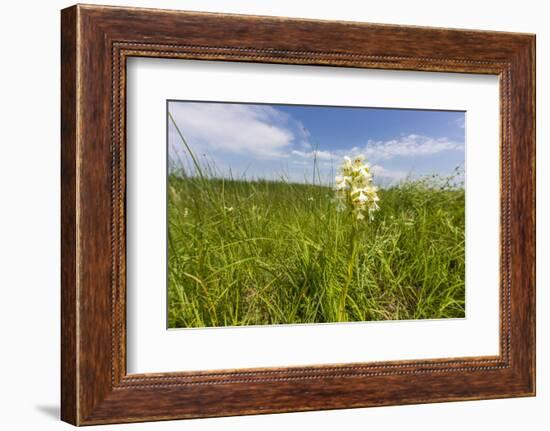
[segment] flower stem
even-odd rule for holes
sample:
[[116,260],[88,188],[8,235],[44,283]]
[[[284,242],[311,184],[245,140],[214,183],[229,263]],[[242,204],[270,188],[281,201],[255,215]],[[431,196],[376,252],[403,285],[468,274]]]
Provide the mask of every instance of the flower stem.
[[351,233],[351,248],[350,257],[347,268],[347,274],[344,286],[343,286],[340,299],[339,307],[338,322],[347,321],[346,302],[348,294],[349,286],[353,277],[355,266],[356,257],[357,251],[357,243],[358,231],[356,222],[354,222]]

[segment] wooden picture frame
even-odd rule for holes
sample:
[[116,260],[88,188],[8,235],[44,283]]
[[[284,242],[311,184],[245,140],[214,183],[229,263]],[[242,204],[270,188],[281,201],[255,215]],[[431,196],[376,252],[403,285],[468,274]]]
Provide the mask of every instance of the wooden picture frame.
[[[62,200],[62,234],[61,417],[65,422],[81,425],[360,407],[525,396],[535,395],[535,35],[523,34],[294,19],[78,5],[62,10],[61,44]],[[500,76],[501,168],[500,355],[492,357],[469,357],[338,365],[128,375],[126,371],[125,272],[125,63],[129,56],[135,56],[405,70],[491,74]]]

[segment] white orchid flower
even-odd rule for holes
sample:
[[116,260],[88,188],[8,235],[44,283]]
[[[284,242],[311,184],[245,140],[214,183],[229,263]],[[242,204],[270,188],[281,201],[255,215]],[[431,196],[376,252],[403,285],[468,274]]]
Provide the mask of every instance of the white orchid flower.
[[339,175],[335,177],[335,189],[338,190],[344,190],[348,188],[351,181],[351,177],[347,176]]
[[374,216],[374,212],[379,209],[379,198],[377,193],[378,189],[371,183],[373,179],[370,168],[363,155],[358,155],[352,159],[346,156],[340,169],[340,173],[335,178],[335,184],[336,200],[338,204],[337,209],[348,209],[355,216],[356,220],[360,221],[365,219],[365,213],[369,213],[369,219],[372,220]]

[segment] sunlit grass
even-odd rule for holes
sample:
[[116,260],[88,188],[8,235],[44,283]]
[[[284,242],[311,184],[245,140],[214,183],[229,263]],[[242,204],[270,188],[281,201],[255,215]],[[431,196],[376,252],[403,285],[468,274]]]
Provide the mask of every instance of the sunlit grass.
[[168,195],[168,294],[169,327],[196,327],[307,323],[465,317],[465,272],[464,189],[450,185],[440,177],[406,181],[397,186],[380,190],[380,208],[372,221],[362,224],[357,241],[354,271],[347,287],[344,313],[339,310],[343,285],[347,283],[347,267],[351,253],[349,215],[336,210],[332,189],[327,186],[290,183],[286,181],[244,181],[219,179],[207,174],[189,176],[173,173],[169,176]]

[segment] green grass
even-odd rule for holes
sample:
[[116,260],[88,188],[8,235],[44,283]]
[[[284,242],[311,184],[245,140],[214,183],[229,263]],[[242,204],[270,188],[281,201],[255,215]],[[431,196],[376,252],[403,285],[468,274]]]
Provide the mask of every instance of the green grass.
[[317,185],[295,184],[282,181],[244,181],[216,179],[211,175],[185,176],[172,173],[168,179],[168,295],[169,327],[200,327],[439,318],[456,318],[465,316],[465,256],[464,189],[450,185],[438,178],[408,181],[394,187],[380,190],[380,208],[372,222],[361,223],[351,279],[345,297],[345,311],[340,313],[342,288],[346,281],[350,259],[352,222],[348,213],[336,211],[331,188]]

